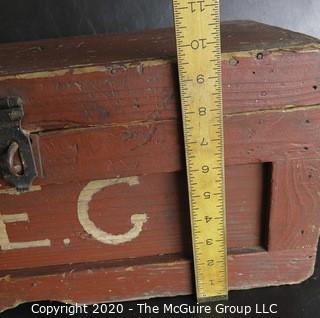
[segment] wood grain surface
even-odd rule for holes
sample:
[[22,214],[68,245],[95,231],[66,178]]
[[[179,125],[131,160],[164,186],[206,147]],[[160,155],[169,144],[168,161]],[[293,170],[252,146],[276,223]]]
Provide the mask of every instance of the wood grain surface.
[[[144,299],[152,297],[186,295],[194,292],[194,287],[191,279],[193,270],[192,262],[170,257],[157,257],[156,260],[142,259],[142,264],[132,263],[127,260],[125,264],[119,263],[113,266],[101,263],[89,264],[85,266],[74,266],[57,269],[47,268],[48,273],[39,271],[35,274],[26,272],[25,275],[21,275],[14,278],[9,275],[5,276],[0,282],[1,291],[0,308],[4,309],[15,306],[23,302],[46,299],[63,301],[70,304],[75,303],[89,304],[103,302],[112,302],[127,299]],[[299,283],[312,275],[315,258],[315,249],[306,249],[302,251],[288,250],[269,253],[264,252],[238,255],[228,257],[229,277],[229,289],[248,289],[257,287]]]
[[[193,292],[192,262],[179,93],[173,29],[131,34],[84,37],[0,45],[0,96],[17,95],[22,97],[25,105],[23,128],[31,133],[41,174],[30,191],[20,195],[0,181],[0,310],[27,301],[47,299],[87,303],[186,294]],[[319,212],[320,82],[320,41],[296,33],[247,21],[224,24],[222,28],[223,46],[223,78],[228,239],[229,283],[231,290],[302,282],[312,274],[320,228]]]
[[[164,120],[180,118],[180,107],[177,70],[176,61],[161,56],[157,59],[121,62],[90,66],[75,66],[65,69],[10,75],[0,74],[0,95],[4,96],[13,95],[21,96],[25,105],[26,115],[23,122],[24,128],[30,131],[36,131],[90,126],[97,125],[123,124],[136,121]],[[228,114],[313,105],[318,103],[320,98],[320,85],[318,77],[320,69],[320,58],[318,53],[313,51],[303,52],[299,51],[269,52],[262,52],[262,59],[258,59],[255,53],[245,55],[243,52],[232,54],[226,52],[223,64],[223,84],[224,112]]]
[[[28,214],[30,222],[9,223],[6,227],[11,240],[15,242],[31,241],[49,239],[50,245],[30,250],[30,248],[1,251],[1,258],[6,260],[0,263],[0,273],[11,270],[77,263],[134,258],[170,254],[177,254],[188,258],[192,256],[188,200],[185,175],[180,173],[150,175],[136,178],[137,184],[130,187],[128,183],[112,184],[98,192],[89,203],[89,211],[90,219],[101,229],[109,233],[115,234],[126,233],[132,226],[130,217],[134,214],[145,213],[147,218],[140,235],[135,239],[119,245],[103,244],[89,234],[79,221],[80,215],[77,209],[80,193],[88,183],[71,183],[63,185],[46,186],[40,190],[17,196],[6,194],[1,194],[0,208],[1,214],[10,215],[23,212]],[[228,226],[228,247],[230,251],[243,249],[258,248],[261,244],[261,228],[262,224],[261,207],[263,203],[263,167],[259,165],[246,165],[227,168]],[[69,243],[64,245],[66,238]],[[101,183],[97,182],[96,187]],[[18,261],[23,258],[23,262]]]

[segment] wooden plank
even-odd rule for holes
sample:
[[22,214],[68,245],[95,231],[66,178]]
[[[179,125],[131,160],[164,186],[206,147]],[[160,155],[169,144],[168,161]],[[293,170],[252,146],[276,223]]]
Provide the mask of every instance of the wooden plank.
[[[9,216],[16,222],[5,224],[5,230],[1,229],[1,233],[7,233],[11,242],[41,242],[41,246],[33,247],[28,243],[24,243],[24,248],[15,246],[10,250],[1,245],[0,258],[6,261],[0,263],[0,272],[4,277],[8,270],[39,268],[49,266],[90,262],[143,257],[170,254],[176,254],[182,257],[192,257],[190,227],[185,176],[180,173],[169,173],[141,177],[91,182],[92,188],[98,192],[90,198],[83,199],[87,183],[73,183],[62,185],[47,186],[19,196],[1,193],[0,211],[3,219]],[[255,249],[260,246],[261,242],[263,169],[263,165],[245,165],[240,167],[235,166],[227,168],[228,228],[228,246],[230,250]],[[145,215],[141,229],[136,231],[133,236],[116,237],[116,235],[128,233],[134,227],[132,215]],[[29,222],[19,222],[18,215],[27,214]],[[88,220],[82,221],[86,214],[96,227],[92,232]],[[79,204],[84,204],[84,199],[89,206],[87,211],[80,210]],[[110,239],[107,243],[99,237],[99,229],[105,232],[102,237]]]
[[[180,109],[175,43],[173,29],[125,35],[114,35],[91,37],[83,37],[4,45],[0,45],[0,96],[16,95],[21,96],[25,103],[26,115],[23,124],[26,130],[38,130],[59,129],[67,127],[85,127],[91,125],[104,125],[134,121],[165,120],[179,117]],[[226,114],[279,108],[291,106],[305,106],[319,103],[320,93],[318,76],[320,69],[320,46],[317,40],[291,32],[254,23],[228,23],[223,26],[224,53],[223,58],[223,77],[224,109]],[[261,32],[256,35],[255,30]]]
[[183,156],[182,129],[176,121],[158,123],[149,123],[119,127],[110,127],[63,131],[41,135],[39,140],[45,178],[38,181],[42,184],[61,183],[82,180],[104,179],[129,176],[166,172],[180,171],[184,165]]
[[294,108],[286,110],[251,113],[228,116],[225,121],[226,159],[227,164],[237,164],[253,162],[274,162],[284,160],[309,159],[318,159],[319,134],[320,107],[316,105],[315,106],[302,108]]
[[[24,302],[49,299],[63,301],[69,303],[84,303],[109,302],[134,299],[141,299],[164,296],[172,296],[189,294],[193,292],[192,280],[192,267],[190,261],[175,259],[165,257],[162,261],[147,263],[132,266],[127,260],[126,265],[119,265],[115,267],[109,267],[103,264],[87,264],[87,266],[72,266],[66,269],[61,269],[55,273],[49,269],[41,274],[16,277],[7,276],[0,279],[0,311]],[[298,283],[310,277],[315,260],[315,249],[281,251],[270,253],[249,254],[229,256],[228,260],[229,272],[229,283],[230,289],[245,289],[270,285],[289,284]]]
[[[78,65],[105,65],[115,61],[134,60],[140,60],[152,58],[164,58],[176,56],[175,34],[173,29],[161,29],[142,32],[135,32],[124,34],[114,34],[91,36],[83,36],[54,39],[6,44],[0,46],[1,75],[5,75],[36,72],[67,68]],[[319,40],[305,35],[252,21],[229,21],[221,24],[222,51],[226,53],[275,50],[279,52],[287,50],[306,51],[318,48]]]
[[[0,96],[16,95],[21,96],[24,101],[26,114],[23,124],[24,128],[31,131],[123,123],[135,121],[165,120],[175,118],[180,118],[180,108],[177,71],[176,61],[165,60],[147,61],[141,60],[133,63],[120,62],[105,66],[82,68],[70,68],[66,70],[40,73],[9,77],[0,76]],[[320,88],[318,78],[320,67],[320,53],[318,51],[307,53],[297,53],[287,52],[279,54],[274,53],[266,54],[263,60],[258,60],[253,56],[245,57],[234,55],[230,56],[223,64],[223,87],[224,109],[226,114],[270,109],[283,108],[290,106],[305,106],[319,103],[320,97]]]
[[[124,177],[157,173],[172,172],[184,170],[183,140],[181,124],[174,120],[168,120],[126,125],[65,130],[38,134],[38,146],[42,161],[43,176],[34,183],[39,185],[52,184],[59,184],[74,181],[115,178],[119,176]],[[251,163],[272,162],[284,160],[309,159],[318,158],[319,138],[320,105],[302,108],[295,108],[284,111],[273,110],[273,111],[238,114],[225,116],[225,157],[226,165],[234,165]]]
[[164,120],[178,117],[179,103],[179,94],[176,64],[168,61],[134,63],[129,65],[125,63],[101,67],[70,69],[63,71],[61,75],[54,73],[36,74],[26,78],[4,80],[0,75],[0,96],[17,95],[23,98],[25,106],[25,116],[23,124],[24,128],[33,131],[73,127],[84,127],[92,125],[102,125],[133,122],[132,121]]
[[273,188],[272,192],[268,244],[268,250],[273,251],[291,249],[297,249],[314,248],[320,233],[319,195],[320,181],[320,159],[314,160],[295,160],[287,162],[278,162],[273,165]]
[[[50,133],[40,134],[39,141],[44,173],[44,178],[38,180],[37,184],[47,184],[98,179],[103,179],[156,173],[180,171],[184,169],[183,141],[181,124],[171,119],[170,121],[135,124],[124,126],[94,128],[60,131]],[[319,137],[320,105],[309,108],[262,112],[225,116],[225,157],[226,165],[231,165],[266,162],[294,159],[310,159],[318,157]]]

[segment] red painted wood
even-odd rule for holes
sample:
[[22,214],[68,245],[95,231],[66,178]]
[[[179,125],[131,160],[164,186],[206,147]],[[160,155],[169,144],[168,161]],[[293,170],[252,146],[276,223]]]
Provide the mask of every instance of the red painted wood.
[[[4,45],[0,45],[0,95],[20,95],[25,102],[26,116],[24,122],[25,129],[35,130],[108,124],[176,118],[180,108],[179,101],[175,43],[173,30],[160,30],[137,34],[84,37]],[[320,68],[319,40],[275,28],[249,23],[241,23],[235,29],[234,24],[225,23],[222,27],[223,37],[223,91],[225,113],[235,113],[285,107],[290,105],[299,106],[311,105],[319,102],[320,94],[318,76]],[[264,54],[262,59],[257,59],[255,51],[260,51]],[[151,62],[156,59],[156,63]]]
[[2,80],[0,75],[0,95],[19,95],[24,99],[26,114],[24,120],[24,127],[30,130],[54,129],[68,127],[84,127],[90,125],[103,125],[119,123],[127,123],[131,121],[141,121],[176,118],[179,107],[179,97],[177,71],[177,64],[164,61],[162,65],[150,67],[143,67],[143,63],[134,63],[130,68],[124,64],[111,65],[98,71],[92,70],[84,74],[80,73],[81,69],[71,71],[62,76],[53,74],[35,75],[35,78]]
[[[137,34],[71,38],[0,46],[0,95],[21,95],[24,101],[26,114],[23,127],[32,132],[38,161],[43,164],[43,172],[32,192],[17,196],[5,185],[0,188],[0,215],[28,214],[29,222],[17,221],[5,224],[11,242],[50,239],[52,246],[15,250],[0,249],[0,310],[24,301],[45,299],[86,302],[110,301],[192,293],[192,272],[186,186],[184,171],[183,144],[173,30],[164,30]],[[319,154],[320,91],[319,87],[320,55],[319,41],[299,34],[255,23],[246,22],[237,24],[227,23],[223,25],[223,78],[226,170],[227,174],[228,241],[229,283],[232,290],[300,282],[312,274],[319,232]],[[146,214],[147,218],[139,235],[131,241],[117,246],[100,243],[82,227],[77,217],[77,199],[82,189],[89,181],[133,176],[140,185],[115,185],[96,194],[90,204],[90,216],[102,230],[118,234],[127,232],[131,227],[130,218],[133,213]],[[268,176],[272,165],[272,177]]]
[[[102,264],[86,264],[86,266],[73,266],[63,269],[56,270],[48,268],[40,274],[30,274],[14,278],[7,276],[0,281],[1,296],[0,301],[0,308],[4,309],[28,301],[53,299],[70,303],[74,302],[81,303],[111,302],[126,299],[142,299],[161,296],[170,296],[190,294],[194,291],[192,282],[193,272],[192,266],[189,261],[163,257],[155,261],[150,260],[150,263],[146,261],[142,264],[131,263],[127,261],[125,265],[120,263],[116,266],[109,266]],[[245,289],[270,285],[299,283],[311,276],[315,258],[315,249],[306,249],[301,251],[291,250],[269,253],[265,252],[231,256],[228,257],[229,277],[229,289]]]
[[[62,185],[46,186],[40,191],[31,192],[21,195],[17,201],[17,196],[1,194],[0,209],[2,215],[12,215],[22,213],[28,213],[30,223],[22,222],[10,223],[6,224],[7,232],[12,242],[20,242],[50,239],[51,246],[47,247],[20,249],[1,251],[0,255],[6,262],[0,262],[0,271],[4,276],[7,271],[58,265],[90,262],[143,257],[170,254],[176,254],[182,257],[191,257],[190,226],[185,175],[178,173],[151,175],[138,178],[139,184],[131,187],[127,184],[119,184],[108,187],[96,194],[90,204],[89,218],[101,229],[113,234],[126,233],[132,226],[130,219],[133,214],[146,213],[148,218],[139,237],[127,243],[115,246],[103,244],[89,234],[80,224],[77,209],[77,204],[80,193],[87,183],[73,183]],[[226,172],[227,179],[228,215],[228,249],[255,248],[261,246],[261,217],[263,170],[261,165],[246,165],[240,167],[236,166],[228,168]],[[63,239],[70,239],[70,244],[64,245]]]
[[[44,178],[38,180],[39,184],[61,183],[79,180],[102,179],[155,173],[181,171],[184,167],[182,127],[178,122],[171,120],[152,123],[148,123],[123,127],[108,127],[61,131],[40,135],[39,141],[44,173]],[[296,109],[285,112],[281,111],[259,112],[250,114],[225,116],[225,157],[226,165],[233,165],[250,163],[271,162],[293,159],[312,159],[318,157],[318,149],[320,145],[319,135],[320,107]]]
[[259,112],[251,114],[228,116],[225,122],[226,157],[227,164],[236,164],[252,162],[273,162],[285,160],[308,159],[318,159],[319,133],[320,107],[314,106],[301,109],[293,109],[286,111],[277,111]]
[[[84,36],[15,43],[1,45],[0,56],[2,74],[7,75],[37,72],[65,68],[77,65],[105,65],[111,63],[115,64],[120,61],[131,60],[140,60],[161,57],[171,57],[176,55],[175,33],[173,29],[161,29],[142,32],[135,32],[124,34],[112,34],[92,36]],[[257,51],[265,52],[269,50],[275,50],[281,53],[294,48],[297,52],[306,48],[315,49],[320,40],[301,34],[251,21],[224,21],[221,26],[222,50],[227,53],[233,53],[245,51]]]
[[[171,62],[167,60],[158,65],[150,66],[147,61],[134,62],[129,66],[125,63],[112,64],[105,66],[98,71],[83,69],[72,69],[63,71],[64,75],[52,73],[29,74],[29,78],[8,79],[0,74],[0,96],[17,95],[22,97],[25,103],[26,115],[24,122],[24,127],[29,130],[57,129],[67,127],[82,127],[90,125],[103,125],[119,123],[126,123],[130,121],[145,121],[177,118],[179,114],[178,80],[176,61]],[[316,104],[320,97],[320,87],[316,89],[318,82],[318,76],[320,69],[320,56],[319,52],[307,53],[296,53],[288,52],[283,54],[271,53],[261,61],[251,57],[237,57],[238,64],[232,65],[229,59],[223,63],[223,86],[224,108],[225,113],[235,113],[285,107],[290,105],[301,106]]]
[[320,162],[317,158],[316,160],[295,160],[288,162],[278,162],[273,165],[273,190],[271,198],[271,203],[268,250],[272,251],[292,249],[297,249],[314,248],[320,234],[319,192],[320,186]]

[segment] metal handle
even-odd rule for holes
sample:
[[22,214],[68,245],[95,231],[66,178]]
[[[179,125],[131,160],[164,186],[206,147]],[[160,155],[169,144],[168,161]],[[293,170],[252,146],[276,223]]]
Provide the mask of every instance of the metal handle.
[[[27,191],[31,186],[34,179],[37,175],[36,167],[31,142],[29,136],[21,129],[21,121],[24,115],[22,100],[18,97],[7,97],[5,98],[0,98],[0,173],[3,179],[11,185],[15,186],[18,192]],[[16,160],[20,163],[16,166]]]

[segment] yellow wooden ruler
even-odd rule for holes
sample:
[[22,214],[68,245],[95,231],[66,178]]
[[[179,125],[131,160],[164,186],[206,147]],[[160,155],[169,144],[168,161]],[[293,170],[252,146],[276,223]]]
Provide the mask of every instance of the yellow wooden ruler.
[[189,191],[194,258],[195,276],[198,302],[204,302],[226,298],[228,293],[227,276],[226,241],[225,209],[224,170],[224,151],[221,76],[221,57],[219,0],[173,0],[177,42],[180,89],[182,104]]

